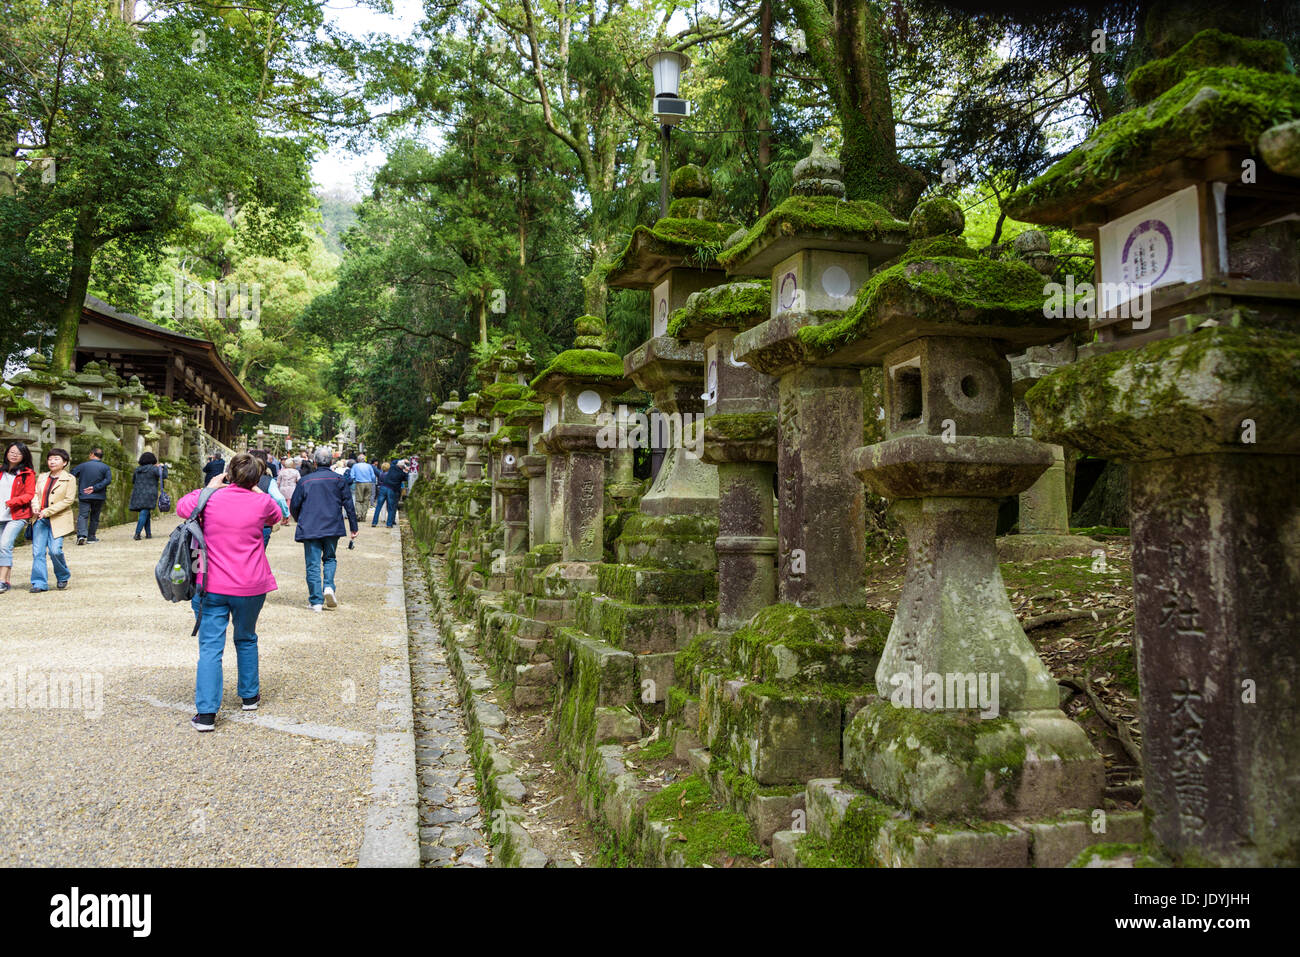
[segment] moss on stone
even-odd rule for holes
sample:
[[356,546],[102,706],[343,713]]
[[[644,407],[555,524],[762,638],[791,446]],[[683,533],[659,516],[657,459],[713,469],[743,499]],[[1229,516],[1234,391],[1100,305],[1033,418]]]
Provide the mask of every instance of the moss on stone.
[[758,413],[727,413],[711,416],[706,421],[706,442],[711,438],[735,442],[755,442],[767,440],[775,440],[777,429],[776,413],[772,412],[760,412]]
[[791,196],[758,221],[739,242],[729,248],[719,258],[719,264],[730,270],[745,260],[760,246],[780,236],[831,233],[861,241],[904,242],[908,235],[908,225],[898,220],[885,208],[869,201],[846,201],[826,196]]
[[510,421],[514,416],[524,419],[543,415],[544,407],[539,403],[526,399],[504,399],[497,402],[492,406],[490,414],[495,417],[501,417],[508,424],[514,425],[523,424],[519,421]]
[[964,230],[965,223],[964,213],[959,205],[948,197],[932,197],[918,204],[909,217],[909,231],[913,240],[945,236],[959,237]]
[[508,444],[527,445],[528,441],[528,429],[521,426],[504,426],[491,436],[490,442],[494,445],[504,445]]
[[876,844],[881,831],[894,817],[896,809],[868,795],[859,795],[851,801],[841,821],[833,830],[829,839],[808,833],[796,846],[796,856],[801,866],[819,868],[843,867],[858,868],[872,868],[882,866],[876,855]]
[[669,216],[660,219],[652,226],[639,225],[635,228],[626,247],[617,255],[610,265],[609,278],[614,280],[618,273],[633,265],[633,259],[641,252],[659,256],[681,258],[685,264],[705,268],[711,266],[726,239],[735,230],[735,225],[693,218],[677,218]]
[[1032,325],[1042,323],[1045,298],[1043,276],[1024,263],[995,261],[970,255],[963,241],[945,238],[918,241],[894,264],[881,270],[863,285],[853,306],[842,317],[821,324],[805,326],[798,331],[799,340],[814,356],[825,356],[843,346],[868,336],[870,332],[901,308],[920,319],[958,324]]
[[686,164],[679,167],[672,173],[669,183],[670,194],[675,198],[696,197],[707,197],[711,195],[712,189],[711,179],[707,171],[695,164]]
[[1264,72],[1291,73],[1293,67],[1287,46],[1278,41],[1242,37],[1212,28],[1197,34],[1184,46],[1171,56],[1149,62],[1136,69],[1125,82],[1135,103],[1143,104],[1168,90],[1194,71],[1210,67],[1244,67]]
[[620,356],[608,352],[584,349],[571,349],[561,353],[532,381],[531,386],[538,390],[549,378],[560,377],[581,380],[594,383],[615,381],[623,378],[623,362]]
[[1069,432],[1090,445],[1105,445],[1121,456],[1140,452],[1150,443],[1172,448],[1184,441],[1198,443],[1205,425],[1202,397],[1185,394],[1183,387],[1198,373],[1208,372],[1224,386],[1224,395],[1249,387],[1251,393],[1267,396],[1300,395],[1300,335],[1259,328],[1200,327],[1195,333],[1171,336],[1134,350],[1119,350],[1082,359],[1041,380],[1025,394],[1035,421],[1036,434],[1041,429],[1045,442]]
[[1244,149],[1252,152],[1260,135],[1270,128],[1300,117],[1300,77],[1287,73],[1268,73],[1244,67],[1215,66],[1193,69],[1145,107],[1139,107],[1117,115],[1099,126],[1084,144],[1002,203],[1004,211],[1015,219],[1033,222],[1058,222],[1066,212],[1122,180],[1179,158],[1205,156],[1222,149]]
[[668,823],[684,841],[669,845],[670,853],[680,853],[686,866],[720,865],[726,857],[762,858],[762,850],[750,836],[749,822],[743,815],[717,807],[707,782],[697,775],[667,786],[647,801],[644,811],[648,819]]
[[515,400],[527,398],[531,394],[531,390],[526,386],[516,382],[494,382],[484,386],[478,391],[483,400],[489,400],[488,405],[494,402],[502,400]]
[[667,335],[680,338],[689,327],[702,327],[746,329],[767,319],[771,308],[770,279],[749,282],[725,284],[693,293],[684,305],[671,314],[667,327]]

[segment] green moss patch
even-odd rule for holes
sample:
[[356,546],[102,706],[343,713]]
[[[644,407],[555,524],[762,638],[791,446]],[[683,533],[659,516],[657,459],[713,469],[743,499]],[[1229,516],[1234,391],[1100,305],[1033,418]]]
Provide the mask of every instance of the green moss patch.
[[692,294],[684,305],[670,316],[666,334],[675,337],[682,337],[685,331],[692,328],[704,329],[725,328],[745,329],[764,321],[769,317],[771,306],[770,280],[759,280],[754,282],[732,283],[714,287]]
[[756,442],[768,440],[775,440],[777,431],[776,413],[772,412],[760,412],[758,413],[740,413],[720,414],[709,417],[706,421],[706,443],[713,441]]
[[[1291,73],[1268,73],[1243,67],[1215,66],[1192,70],[1148,105],[1127,111],[1100,125],[1085,144],[1065,157],[1032,183],[1007,198],[1002,207],[1012,218],[1034,222],[1063,222],[1070,211],[1120,181],[1179,158],[1205,156],[1222,149],[1243,148],[1252,152],[1260,135],[1271,127],[1300,117],[1300,79]],[[1152,88],[1158,86],[1152,73]]]
[[763,856],[762,848],[751,839],[749,822],[743,815],[717,807],[707,782],[697,775],[668,786],[652,797],[645,806],[646,818],[667,823],[681,839],[675,848],[671,842],[667,849],[669,854],[679,850],[687,867],[697,867],[707,864],[720,867],[729,858],[749,858],[760,860]]
[[908,236],[908,224],[898,220],[885,208],[869,201],[846,201],[826,196],[791,196],[758,221],[741,240],[719,257],[719,264],[729,270],[748,259],[759,247],[778,237],[807,233],[834,233],[846,238],[872,242],[905,242]]
[[[795,686],[803,686],[811,693],[824,697],[852,696],[869,690],[892,624],[891,615],[862,606],[840,606],[818,609],[802,608],[792,604],[775,604],[764,609],[730,637],[730,659],[745,677],[776,683],[772,690],[782,695],[790,693]],[[832,692],[830,685],[842,685],[842,695]],[[747,688],[763,694],[762,685],[752,685]]]
[[622,357],[608,352],[584,349],[571,349],[561,353],[530,383],[534,389],[540,389],[542,385],[550,379],[558,377],[578,379],[594,383],[615,381],[623,378],[623,364]]
[[1211,29],[1197,34],[1183,47],[1171,56],[1146,63],[1133,72],[1127,79],[1127,87],[1135,102],[1145,103],[1168,90],[1193,72],[1210,67],[1244,67],[1264,72],[1291,73],[1293,68],[1287,47],[1279,41],[1247,38]]

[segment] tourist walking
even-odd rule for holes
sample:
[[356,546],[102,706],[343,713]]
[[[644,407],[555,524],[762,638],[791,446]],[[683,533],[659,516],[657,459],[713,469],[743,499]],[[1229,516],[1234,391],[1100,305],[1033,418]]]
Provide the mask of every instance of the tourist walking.
[[360,454],[350,471],[353,481],[353,489],[356,508],[358,515],[364,518],[368,513],[374,496],[377,477],[375,469],[367,460],[365,454]]
[[395,524],[398,501],[402,489],[405,483],[406,475],[399,462],[394,461],[385,473],[378,479],[377,498],[371,527],[377,527],[381,510],[386,503],[388,507],[386,526],[390,528]]
[[166,464],[159,464],[154,453],[146,451],[139,457],[138,464],[132,475],[132,491],[128,506],[129,510],[139,512],[133,539],[139,541],[144,533],[145,539],[151,539],[151,512],[158,507],[158,501],[168,470]]
[[[196,673],[194,729],[201,732],[213,731],[223,695],[222,663],[228,625],[232,625],[238,672],[237,690],[245,711],[257,710],[260,702],[256,624],[267,593],[278,588],[264,553],[262,528],[280,520],[279,508],[271,498],[254,490],[265,471],[265,464],[246,452],[233,456],[228,471],[211,479],[206,487],[214,489],[199,519],[204,531],[206,570],[196,576],[200,589],[191,600],[198,626],[199,652]],[[177,516],[188,519],[197,507],[202,489],[190,491],[177,504]]]
[[63,550],[63,537],[75,531],[75,521],[72,509],[77,494],[76,479],[67,469],[71,457],[66,450],[54,448],[47,455],[47,471],[41,473],[36,480],[33,501],[33,559],[30,592],[36,593],[48,591],[46,556],[48,551],[59,590],[65,589],[71,576]]
[[263,466],[263,474],[256,484],[257,490],[271,496],[281,511],[281,517],[278,522],[265,527],[263,531],[263,548],[267,547],[275,524],[288,524],[289,514],[288,502],[281,493],[266,457],[266,452],[262,450],[256,450],[251,453]]
[[215,477],[225,472],[226,464],[220,453],[213,453],[209,458],[203,469],[203,476],[205,483],[209,482]]
[[336,552],[338,539],[345,533],[343,517],[346,512],[351,539],[355,539],[358,532],[358,521],[352,498],[347,491],[345,480],[329,468],[330,450],[322,449],[315,454],[317,469],[299,481],[290,506],[291,514],[297,522],[295,540],[303,543],[309,604],[312,612],[320,612],[324,608],[334,609],[337,605],[335,586]]
[[276,477],[277,485],[282,496],[287,501],[291,501],[296,486],[301,477],[298,467],[299,460],[295,458],[287,458]]
[[0,594],[9,591],[14,547],[20,535],[24,532],[32,515],[32,502],[35,492],[36,477],[31,454],[25,443],[18,441],[10,441],[5,451],[0,481],[0,548]]
[[111,468],[102,461],[103,453],[102,448],[96,447],[90,451],[88,459],[71,470],[80,489],[80,499],[76,521],[77,545],[99,542],[96,536],[101,512],[106,500],[107,488],[112,482]]

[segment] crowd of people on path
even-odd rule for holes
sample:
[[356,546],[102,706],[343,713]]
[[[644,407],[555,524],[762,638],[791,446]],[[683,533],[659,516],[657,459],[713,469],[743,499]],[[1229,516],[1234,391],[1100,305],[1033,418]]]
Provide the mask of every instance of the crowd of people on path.
[[204,501],[202,488],[189,492],[176,504],[179,517],[190,518],[201,505],[206,565],[196,578],[199,589],[192,600],[198,629],[199,647],[193,728],[201,733],[214,730],[222,696],[222,661],[227,630],[232,628],[238,669],[237,690],[244,710],[256,710],[260,704],[256,623],[268,593],[278,588],[265,553],[274,528],[295,524],[294,540],[303,546],[309,609],[317,613],[339,607],[336,580],[338,541],[346,535],[351,549],[376,491],[372,528],[377,525],[382,504],[388,504],[387,527],[393,527],[400,492],[412,485],[419,463],[408,458],[386,463],[378,472],[361,454],[355,459],[343,459],[324,447],[309,457],[293,457],[282,461],[261,451],[235,454],[228,466],[216,455],[205,466],[206,487],[214,492]]
[[[244,710],[256,710],[260,702],[256,624],[267,594],[278,587],[265,552],[274,529],[295,524],[294,541],[303,545],[308,606],[313,613],[339,607],[336,580],[338,541],[346,535],[351,548],[372,505],[371,527],[376,527],[386,506],[386,528],[394,527],[400,495],[414,485],[419,465],[414,458],[385,461],[377,469],[363,454],[346,460],[327,447],[310,455],[280,459],[263,451],[237,453],[227,462],[216,453],[203,466],[204,487],[188,491],[175,505],[180,519],[193,517],[205,490],[212,489],[198,519],[203,529],[205,560],[196,577],[199,588],[192,601],[199,642],[193,727],[199,731],[213,731],[222,696],[222,660],[227,630],[232,627],[238,668],[237,688]],[[33,543],[29,592],[48,592],[51,565],[57,590],[68,589],[72,574],[63,547],[64,538],[75,533],[77,546],[98,543],[97,531],[114,476],[101,448],[91,448],[85,461],[71,468],[71,453],[61,448],[50,449],[39,475],[27,444],[13,440],[6,446],[0,478],[0,595],[10,590],[14,550],[22,535]],[[137,513],[133,540],[152,539],[152,514],[172,507],[166,488],[169,467],[146,450],[133,471],[129,510]]]

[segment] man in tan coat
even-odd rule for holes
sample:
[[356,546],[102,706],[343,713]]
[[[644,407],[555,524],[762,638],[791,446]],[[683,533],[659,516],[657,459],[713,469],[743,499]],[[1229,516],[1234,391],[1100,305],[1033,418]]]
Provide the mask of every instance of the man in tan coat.
[[66,469],[71,457],[66,450],[55,448],[47,456],[47,470],[37,477],[32,507],[33,513],[33,561],[30,592],[36,593],[48,590],[46,551],[50,553],[58,589],[66,589],[71,573],[63,554],[63,537],[75,531],[75,517],[72,509],[76,499],[76,480]]

